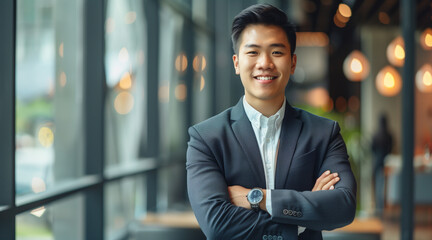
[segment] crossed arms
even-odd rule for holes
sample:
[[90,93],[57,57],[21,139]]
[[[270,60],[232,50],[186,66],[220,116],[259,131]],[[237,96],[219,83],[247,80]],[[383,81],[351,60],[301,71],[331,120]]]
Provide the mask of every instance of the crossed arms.
[[[190,139],[187,154],[187,177],[190,202],[202,230],[206,235],[208,239],[254,239],[258,236],[275,233],[288,237],[297,236],[298,226],[302,226],[312,230],[331,230],[349,224],[353,220],[355,213],[355,198],[356,186],[346,154],[345,146],[337,128],[324,159],[320,165],[319,173],[321,177],[315,180],[315,184],[310,191],[298,191],[290,189],[278,189],[272,190],[272,205],[273,211],[271,215],[264,211],[252,211],[245,197],[249,189],[256,186],[248,186],[239,182],[227,183],[226,173],[230,169],[225,169],[224,162],[220,158],[221,147],[216,145],[214,139],[208,139],[203,132],[194,127],[189,128]],[[295,209],[302,212],[301,216],[286,215],[288,209]],[[251,178],[250,173],[243,173],[242,180]],[[339,176],[325,175],[325,171],[330,170]],[[260,207],[265,210],[264,202]]]

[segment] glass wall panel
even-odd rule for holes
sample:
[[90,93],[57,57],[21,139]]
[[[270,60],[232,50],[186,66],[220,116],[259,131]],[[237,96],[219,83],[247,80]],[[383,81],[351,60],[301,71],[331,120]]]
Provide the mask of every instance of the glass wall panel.
[[189,70],[192,66],[193,56],[189,56],[184,45],[192,43],[184,41],[189,28],[186,18],[178,12],[170,5],[166,3],[162,3],[160,7],[160,24],[159,73],[159,93],[160,133],[160,161],[173,163],[168,167],[159,172],[159,181],[158,209],[163,211],[172,208],[178,200],[184,198],[185,186],[185,171],[184,162],[187,138],[186,133],[187,104],[186,103],[190,93],[187,87],[186,78]]
[[197,123],[202,121],[210,117],[212,113],[211,105],[212,91],[212,80],[211,69],[213,59],[211,57],[211,43],[209,35],[203,31],[198,30],[194,32],[196,33],[195,38],[196,53],[193,59],[193,69],[194,75],[193,90],[193,112],[194,114],[193,119],[193,123]]
[[145,128],[146,114],[145,103],[146,81],[146,55],[145,20],[142,1],[136,0],[108,0],[105,28],[105,37],[106,45],[105,62],[107,85],[105,112],[106,160],[106,166],[130,162],[138,159],[140,152],[140,146],[145,144],[145,138],[147,130]]
[[16,196],[42,192],[60,182],[76,178],[83,175],[83,142],[82,121],[83,99],[82,95],[83,75],[83,1],[51,0],[18,0],[17,5],[16,56]]
[[105,239],[118,239],[127,228],[129,224],[137,219],[143,219],[145,212],[145,208],[146,204],[145,199],[146,182],[144,176],[138,176],[136,177],[131,177],[123,179],[122,180],[109,183],[105,186],[105,229]]
[[69,198],[22,213],[16,216],[16,240],[71,240],[84,239],[83,231],[84,229],[84,196],[80,194]]

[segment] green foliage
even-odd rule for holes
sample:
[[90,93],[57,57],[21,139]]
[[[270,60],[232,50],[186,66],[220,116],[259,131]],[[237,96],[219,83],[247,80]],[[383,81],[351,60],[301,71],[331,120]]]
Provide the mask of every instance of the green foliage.
[[27,132],[27,133],[32,131],[32,128],[35,122],[46,119],[52,119],[53,113],[53,103],[45,98],[39,98],[29,102],[25,102],[17,100],[16,103],[16,133],[18,134]]

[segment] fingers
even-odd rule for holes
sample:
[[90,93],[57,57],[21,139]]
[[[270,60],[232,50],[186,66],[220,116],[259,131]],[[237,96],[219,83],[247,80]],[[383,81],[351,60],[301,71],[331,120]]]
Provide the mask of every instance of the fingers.
[[334,189],[334,185],[341,179],[339,178],[337,173],[333,173],[335,174],[331,174],[332,178],[323,186],[321,190],[332,190]]
[[318,191],[322,189],[322,188],[326,183],[324,179],[329,176],[330,172],[329,170],[328,170],[324,172],[316,181],[315,185],[312,190],[313,191]]
[[338,182],[339,182],[340,178],[338,177],[338,173],[333,173],[331,174],[329,170],[327,170],[317,179],[315,185],[312,190],[313,191],[326,190],[330,190],[334,189],[334,185]]

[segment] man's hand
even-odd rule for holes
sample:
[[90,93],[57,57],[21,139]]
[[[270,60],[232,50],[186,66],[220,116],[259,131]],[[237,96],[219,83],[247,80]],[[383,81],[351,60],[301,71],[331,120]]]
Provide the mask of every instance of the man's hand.
[[[250,203],[247,201],[247,197],[246,197],[250,190],[251,189],[248,189],[238,185],[233,185],[235,186],[230,186],[229,185],[228,190],[230,197],[231,203],[235,205],[235,206],[242,207],[247,209],[251,209]],[[264,193],[264,197],[260,204],[260,208],[265,211],[266,211],[266,189],[262,189],[263,193]]]
[[330,170],[327,170],[317,179],[315,185],[312,190],[313,191],[328,190],[332,190],[334,189],[334,185],[341,179],[338,177],[338,173],[330,173]]

